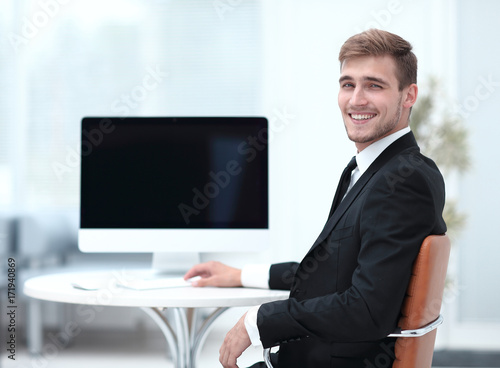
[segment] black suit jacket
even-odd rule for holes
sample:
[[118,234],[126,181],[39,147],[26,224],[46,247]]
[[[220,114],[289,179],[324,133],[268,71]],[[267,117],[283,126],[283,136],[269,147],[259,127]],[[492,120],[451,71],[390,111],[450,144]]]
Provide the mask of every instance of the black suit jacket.
[[443,179],[434,162],[422,155],[412,133],[408,133],[391,144],[372,164],[356,183],[327,222],[318,238],[300,263],[285,263],[273,265],[270,272],[270,288],[290,289],[290,299],[265,304],[259,309],[257,323],[264,348],[279,345],[279,368],[331,367],[332,357],[354,357],[361,358],[371,355],[378,350],[387,352],[387,335],[396,329],[401,307],[410,276],[411,268],[424,238],[431,234],[442,234],[447,230],[442,215],[445,199]]

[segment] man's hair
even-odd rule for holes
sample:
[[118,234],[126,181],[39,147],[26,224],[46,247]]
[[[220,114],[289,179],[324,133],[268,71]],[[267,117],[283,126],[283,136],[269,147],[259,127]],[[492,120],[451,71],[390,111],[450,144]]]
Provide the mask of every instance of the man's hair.
[[342,66],[345,61],[352,58],[366,56],[381,56],[388,55],[393,57],[396,63],[396,76],[399,82],[399,91],[413,83],[417,83],[417,59],[415,55],[412,51],[412,45],[408,42],[399,36],[389,32],[376,29],[371,29],[351,37],[342,45],[339,55],[339,60]]

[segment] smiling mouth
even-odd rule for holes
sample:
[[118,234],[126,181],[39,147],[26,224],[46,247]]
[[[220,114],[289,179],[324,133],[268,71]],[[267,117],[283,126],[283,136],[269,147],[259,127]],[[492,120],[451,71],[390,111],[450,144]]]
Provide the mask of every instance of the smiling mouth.
[[370,119],[376,116],[376,114],[354,114],[352,113],[348,115],[354,120],[357,121],[365,121]]

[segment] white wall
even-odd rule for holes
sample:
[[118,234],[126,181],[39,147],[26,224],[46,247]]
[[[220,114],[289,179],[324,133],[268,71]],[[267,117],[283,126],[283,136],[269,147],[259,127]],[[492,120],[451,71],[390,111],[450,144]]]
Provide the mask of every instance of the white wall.
[[473,167],[470,173],[463,179],[460,190],[462,201],[461,206],[468,215],[467,225],[458,244],[460,252],[460,265],[463,272],[460,279],[462,288],[460,317],[464,320],[500,321],[500,294],[492,290],[493,280],[500,280],[500,269],[494,260],[498,260],[500,241],[496,234],[499,223],[496,209],[500,208],[500,197],[497,192],[500,187],[500,177],[498,173],[500,166],[500,160],[495,142],[500,134],[500,125],[495,117],[500,99],[500,50],[495,46],[499,44],[500,25],[496,16],[500,10],[500,2],[491,0],[472,3],[472,2],[460,0],[458,37],[460,41],[458,46],[459,76],[458,101],[469,130]]
[[496,333],[500,325],[500,300],[498,282],[500,275],[498,264],[500,257],[500,242],[496,232],[500,223],[496,212],[500,205],[500,198],[497,193],[500,186],[500,160],[496,144],[497,138],[500,134],[500,127],[495,117],[500,99],[500,51],[498,50],[500,27],[497,15],[500,11],[500,2],[492,0],[474,1],[460,0],[457,3],[457,86],[455,107],[465,122],[469,133],[470,150],[472,158],[472,168],[460,181],[458,186],[460,209],[468,215],[466,225],[455,241],[455,272],[457,284],[449,304],[449,310],[454,324],[449,327],[449,343],[453,346],[475,347],[481,349],[493,348],[500,349],[500,343]]

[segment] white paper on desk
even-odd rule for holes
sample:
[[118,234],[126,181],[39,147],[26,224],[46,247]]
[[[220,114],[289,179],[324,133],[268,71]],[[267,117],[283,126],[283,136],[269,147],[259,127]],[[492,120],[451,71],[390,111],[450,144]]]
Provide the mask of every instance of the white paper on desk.
[[145,290],[174,288],[185,287],[191,287],[191,280],[186,281],[181,277],[168,277],[166,278],[140,279],[128,281],[124,283],[119,282],[117,285],[126,288],[136,290]]

